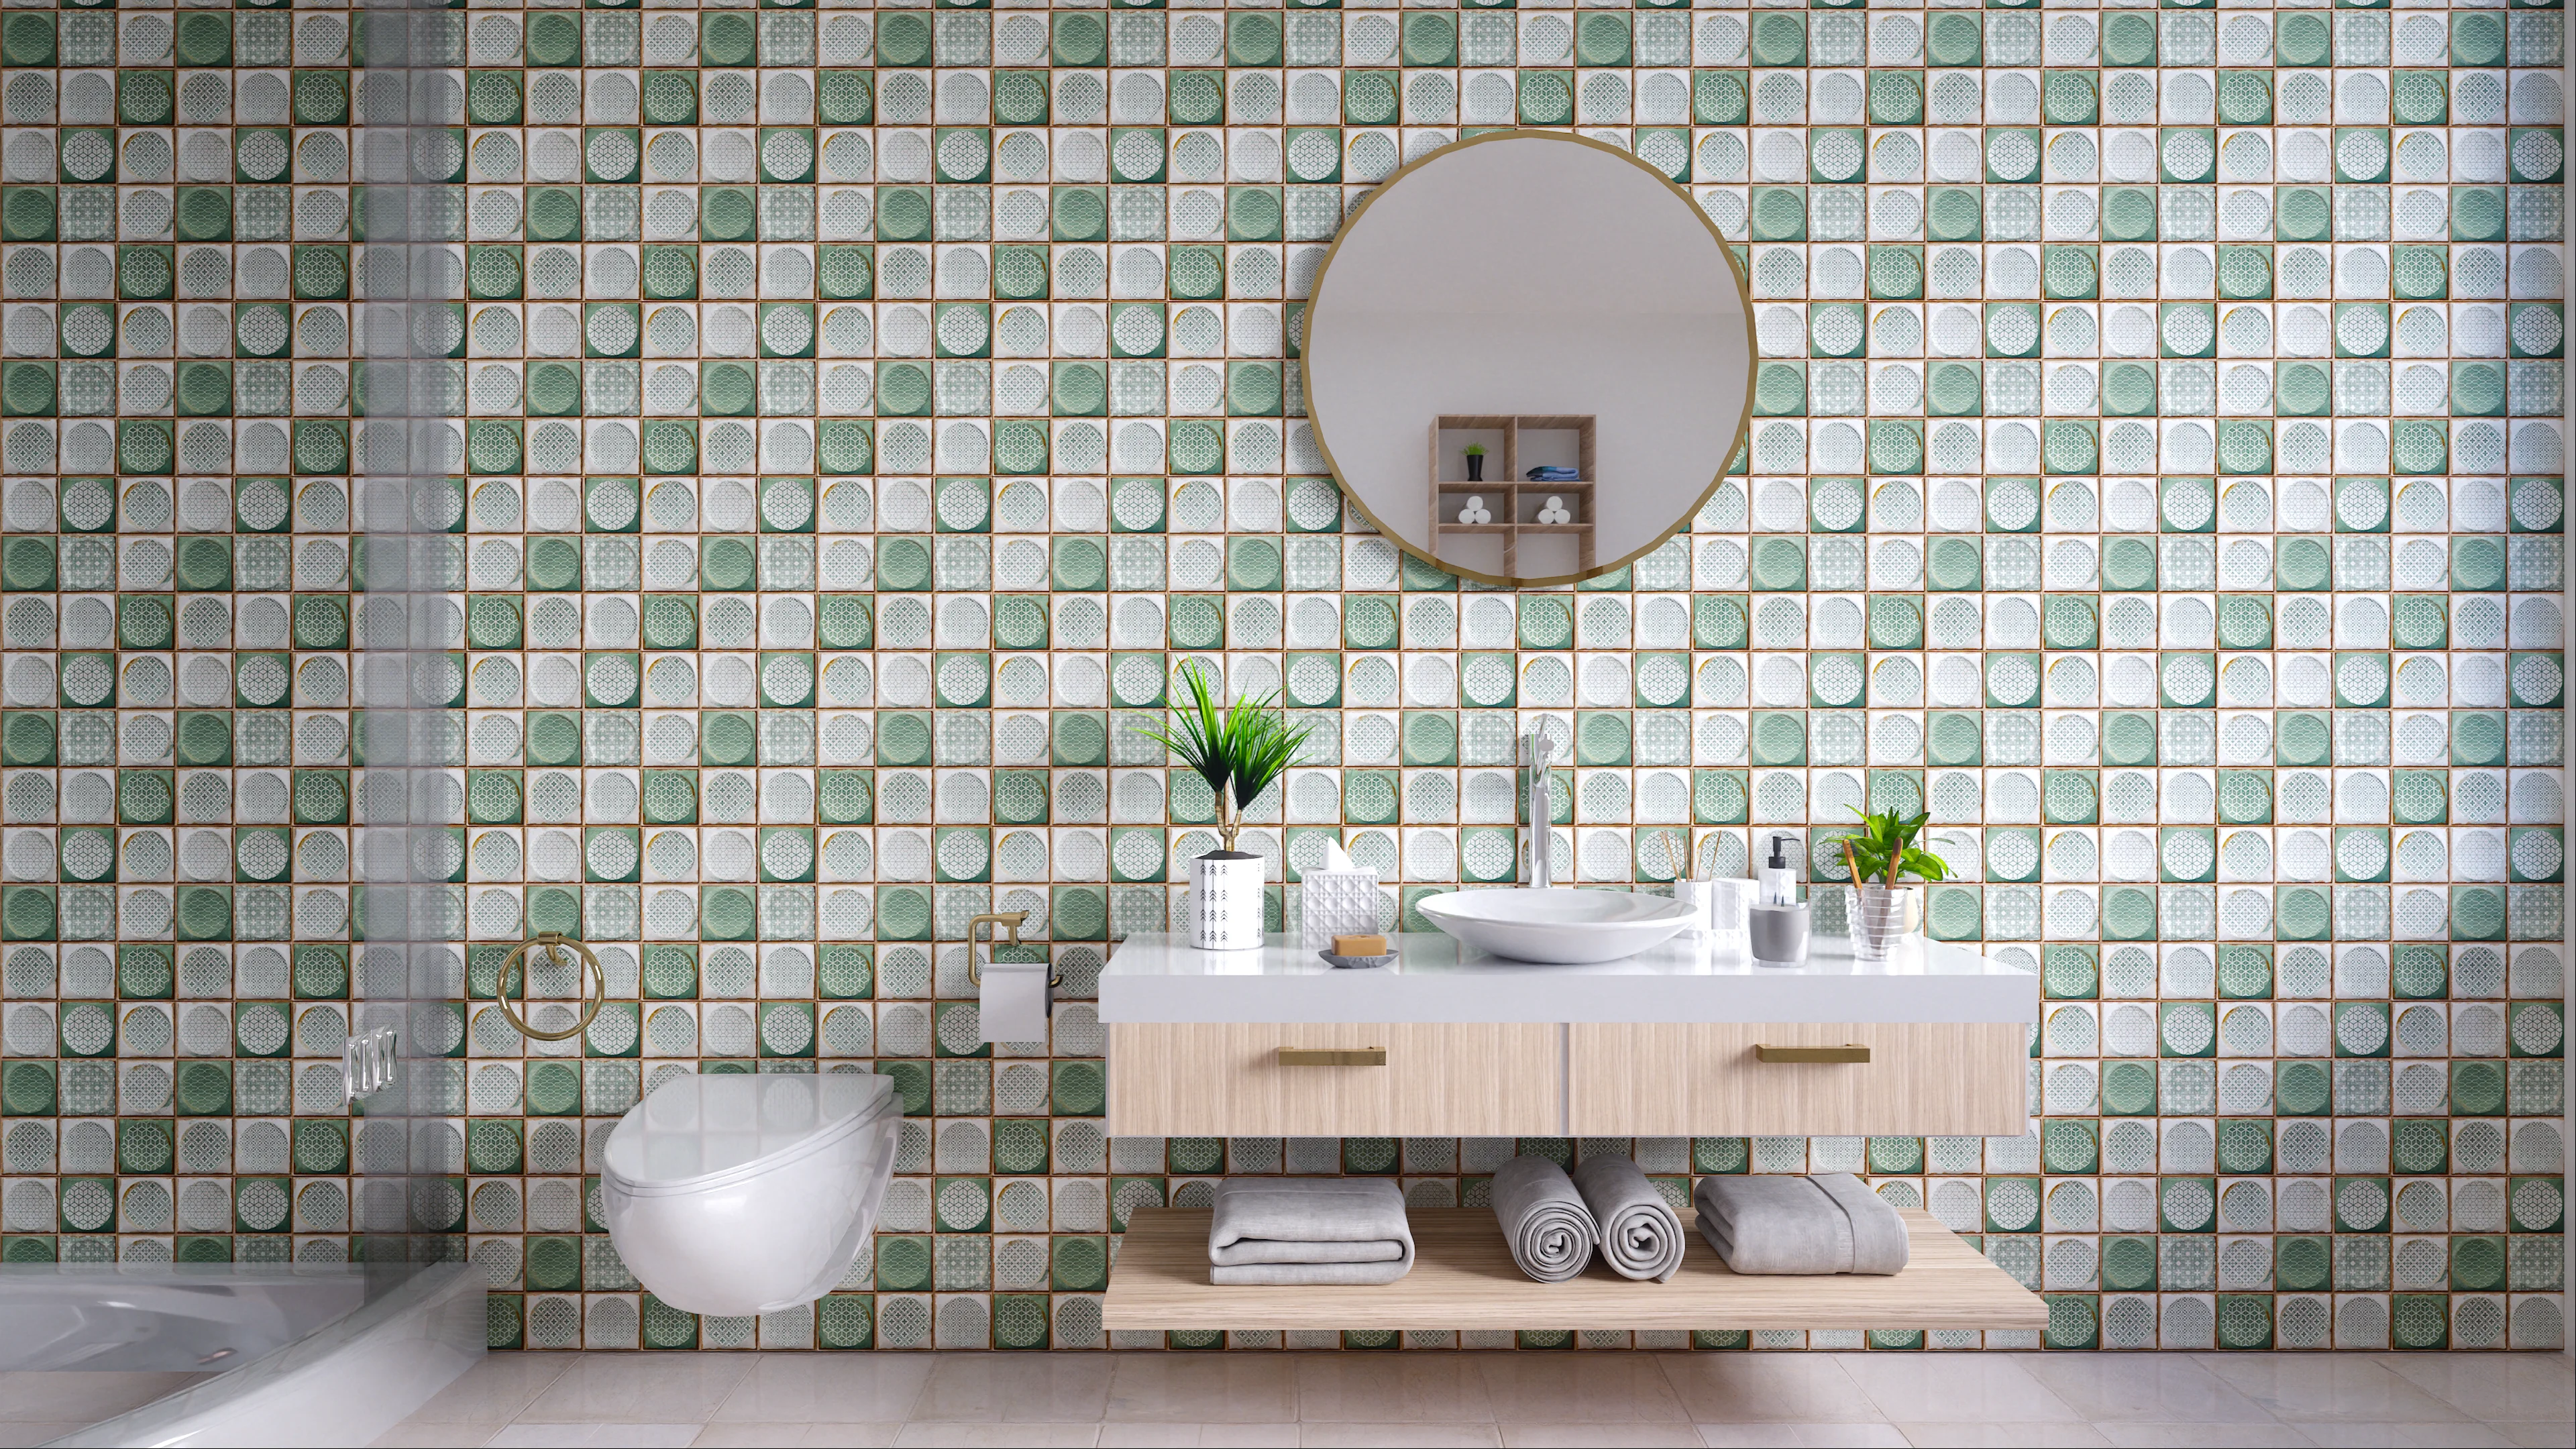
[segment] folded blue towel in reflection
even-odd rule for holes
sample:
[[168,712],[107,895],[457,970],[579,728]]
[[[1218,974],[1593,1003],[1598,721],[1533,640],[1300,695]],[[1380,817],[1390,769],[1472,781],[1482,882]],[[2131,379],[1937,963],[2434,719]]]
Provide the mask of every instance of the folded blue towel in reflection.
[[1528,481],[1545,482],[1580,482],[1580,472],[1575,468],[1551,466],[1538,466],[1527,470],[1525,477]]

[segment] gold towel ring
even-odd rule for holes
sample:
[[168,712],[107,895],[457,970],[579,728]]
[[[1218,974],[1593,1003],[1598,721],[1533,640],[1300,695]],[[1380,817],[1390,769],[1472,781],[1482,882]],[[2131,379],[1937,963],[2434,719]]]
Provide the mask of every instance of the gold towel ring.
[[[604,972],[597,957],[585,943],[554,932],[544,932],[516,946],[502,961],[496,974],[493,999],[511,1026],[528,1039],[545,1042],[563,1041],[582,1034],[604,1005],[605,987]],[[511,972],[533,948],[543,948],[549,962],[561,962],[564,947],[570,947],[584,964],[588,983],[595,989],[586,993],[587,1005],[574,1025],[558,1031],[542,1031],[532,1027],[514,1007],[506,992]],[[523,977],[521,1001],[526,1001],[527,982]]]

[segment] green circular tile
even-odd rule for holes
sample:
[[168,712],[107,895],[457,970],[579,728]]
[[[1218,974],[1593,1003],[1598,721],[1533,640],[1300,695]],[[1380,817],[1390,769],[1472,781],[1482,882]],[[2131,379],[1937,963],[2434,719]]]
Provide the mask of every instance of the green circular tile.
[[2487,765],[2495,763],[2503,754],[2505,735],[2502,717],[2497,714],[2463,714],[2454,715],[2454,749],[2460,763],[2470,765]]
[[1938,192],[1933,198],[1929,214],[1930,233],[1935,240],[1954,240],[1970,238],[1977,233],[1979,221],[1978,201],[1975,192],[1951,189]]
[[[8,715],[5,727],[0,729],[0,757],[13,765],[44,765],[52,762],[55,745],[53,722],[49,716],[33,713]],[[190,724],[209,717],[192,715]],[[186,732],[183,728],[183,749],[186,742]],[[214,721],[220,729],[222,721],[218,718]]]
[[2312,889],[2290,889],[2282,892],[2278,902],[2278,917],[2283,936],[2292,939],[2307,939],[2323,934],[2328,918],[2327,902],[2323,892]]
[[579,1078],[575,1069],[567,1063],[547,1061],[532,1064],[528,1070],[525,1095],[528,1111],[541,1115],[563,1115],[578,1111],[580,1104]]
[[2138,240],[2153,235],[2155,223],[2155,202],[2151,193],[2135,189],[2112,190],[2105,198],[2103,217],[2104,234],[2114,240]]
[[529,583],[537,589],[558,590],[572,588],[580,577],[580,547],[569,538],[549,536],[533,540],[529,548],[526,567]]
[[226,539],[199,537],[183,539],[178,547],[177,574],[182,585],[193,590],[219,590],[228,586],[231,579],[231,552]]
[[228,934],[231,921],[231,905],[228,895],[220,889],[209,887],[193,887],[180,891],[178,915],[183,934],[192,939],[204,940],[219,939]]
[[542,188],[533,192],[529,198],[527,215],[530,234],[535,240],[550,241],[570,239],[578,234],[581,216],[580,200],[574,191],[561,188]]
[[750,368],[739,364],[709,363],[702,372],[701,393],[704,409],[708,414],[729,415],[747,414],[753,409],[755,386]]
[[2103,1073],[2102,1098],[2106,1110],[2116,1114],[2131,1115],[2152,1111],[2155,1105],[2155,1079],[2152,1069],[2141,1063],[2124,1061],[2109,1064]]
[[0,549],[0,577],[11,589],[30,590],[50,589],[54,584],[56,558],[53,541],[47,538],[19,537],[8,540]]
[[214,188],[189,188],[182,193],[177,207],[178,233],[182,239],[196,241],[220,239],[227,234],[231,216],[231,203],[225,191]]
[[706,587],[716,590],[741,590],[749,587],[753,580],[755,561],[750,543],[738,538],[717,538],[705,541],[701,563],[702,576]]
[[[1753,550],[1752,573],[1757,585],[1768,590],[1794,590],[1804,587],[1806,573],[1804,552],[1798,542],[1789,538],[1771,537],[1758,540]],[[1969,545],[1970,557],[1973,558],[1973,545]]]
[[528,725],[528,760],[541,766],[567,766],[582,755],[582,725],[570,714],[539,714]]
[[2325,588],[2328,579],[2330,562],[2326,547],[2321,541],[2309,538],[2292,538],[2281,542],[2276,559],[2276,571],[2280,585],[2288,590],[2305,591]]

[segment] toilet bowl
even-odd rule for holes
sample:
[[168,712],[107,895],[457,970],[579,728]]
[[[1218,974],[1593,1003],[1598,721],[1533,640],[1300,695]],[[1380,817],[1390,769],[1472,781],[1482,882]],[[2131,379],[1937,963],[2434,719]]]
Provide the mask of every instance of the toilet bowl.
[[873,1073],[674,1075],[625,1115],[609,1135],[601,1178],[602,1206],[611,1239],[624,1263],[648,1292],[677,1308],[701,1314],[733,1316],[777,1311],[813,1301],[837,1285],[867,1240],[887,1189],[899,1142],[901,1106],[889,1078]]

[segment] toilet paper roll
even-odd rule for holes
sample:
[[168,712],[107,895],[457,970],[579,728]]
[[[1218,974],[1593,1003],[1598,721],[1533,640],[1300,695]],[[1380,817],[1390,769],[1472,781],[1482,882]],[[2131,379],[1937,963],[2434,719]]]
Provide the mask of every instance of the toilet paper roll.
[[1048,1040],[1049,966],[1044,963],[993,963],[984,964],[981,973],[979,1022],[982,1040],[989,1043],[1016,1042],[1044,1042]]

